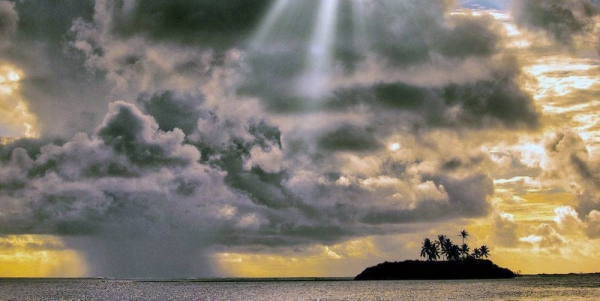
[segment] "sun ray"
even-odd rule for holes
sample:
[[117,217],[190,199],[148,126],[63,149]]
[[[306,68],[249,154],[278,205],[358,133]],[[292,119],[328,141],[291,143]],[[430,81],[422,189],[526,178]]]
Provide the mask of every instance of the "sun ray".
[[322,0],[320,4],[317,18],[308,50],[307,67],[304,74],[301,79],[298,86],[300,92],[310,98],[317,98],[323,95],[327,86],[328,76],[331,71],[331,67],[333,63],[333,49],[336,31],[337,17],[337,13],[339,5],[339,0]]
[[287,7],[289,6],[290,0],[277,0],[268,13],[266,17],[259,27],[255,35],[250,44],[250,49],[255,50],[260,47],[266,42],[267,38],[273,29],[276,23],[282,16]]

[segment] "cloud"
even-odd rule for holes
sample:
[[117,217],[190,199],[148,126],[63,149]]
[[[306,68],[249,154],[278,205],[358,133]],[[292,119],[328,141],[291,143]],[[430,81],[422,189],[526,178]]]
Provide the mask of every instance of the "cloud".
[[342,125],[335,129],[322,135],[318,140],[317,144],[325,151],[349,150],[350,151],[373,151],[379,149],[383,146],[377,141],[373,132],[366,129],[357,127],[350,125]]
[[380,82],[368,87],[356,87],[336,91],[335,97],[330,100],[328,106],[335,110],[350,109],[360,106],[372,107],[374,111],[392,112],[406,115],[403,121],[430,126],[453,127],[496,127],[501,126],[511,128],[519,127],[534,128],[538,126],[539,114],[533,105],[531,97],[519,88],[516,79],[517,74],[509,70],[500,70],[489,78],[467,83],[451,84],[441,87],[431,87],[411,85],[401,82]]
[[571,231],[576,231],[580,229],[583,225],[579,217],[577,212],[572,207],[568,206],[563,206],[555,209],[556,216],[554,220],[562,231],[570,230]]
[[101,9],[104,14],[103,19],[109,22],[107,26],[113,34],[125,38],[143,36],[158,41],[171,41],[183,44],[188,44],[227,49],[245,42],[245,40],[257,26],[267,7],[273,1],[265,0],[258,0],[242,1],[244,0],[203,2],[185,1],[178,0],[166,2],[160,1],[135,1],[98,1],[97,6],[97,11]]
[[[502,45],[502,30],[490,16],[450,15],[448,3],[436,1],[422,1],[417,4],[410,1],[379,1],[366,4],[362,23],[352,20],[346,30],[339,30],[330,52],[332,56],[331,76],[335,76],[337,81],[330,81],[326,78],[321,80],[326,92],[322,97],[331,94],[340,94],[349,100],[341,100],[350,104],[358,98],[369,96],[354,90],[348,91],[348,84],[343,81],[338,85],[339,78],[350,80],[369,72],[368,68],[376,68],[382,73],[404,69],[413,74],[431,63],[439,74],[444,65],[452,66],[447,72],[456,72],[456,66],[469,60],[491,61]],[[260,97],[267,109],[273,112],[304,112],[319,109],[319,102],[309,103],[302,101],[304,91],[315,87],[303,87],[301,83],[306,74],[306,61],[311,58],[306,46],[311,39],[300,35],[294,35],[291,41],[289,36],[279,37],[274,32],[266,44],[248,51],[246,62],[248,76],[240,89],[242,93]],[[352,7],[351,2],[344,1],[340,5],[342,23],[351,14],[346,12],[360,8]],[[352,83],[350,87],[372,86],[379,85],[378,80],[364,76],[360,83]],[[299,20],[303,26],[310,26],[310,18]],[[307,10],[314,5],[311,1],[306,7],[298,8]],[[420,95],[426,98],[419,102],[427,104],[428,100],[426,95]],[[519,102],[531,102],[519,96]],[[382,85],[395,83],[388,79]],[[409,89],[410,83],[402,83],[405,87]],[[431,87],[429,82],[423,89]],[[507,90],[515,90],[509,86]],[[460,77],[454,74],[454,78]]]
[[[68,247],[82,251],[96,275],[181,277],[212,275],[209,256],[215,252],[263,253],[317,245],[330,246],[372,235],[390,235],[416,231],[414,226],[489,216],[495,186],[485,167],[495,165],[480,141],[542,126],[534,101],[520,86],[521,66],[504,51],[503,31],[492,17],[450,13],[451,1],[372,1],[366,4],[364,28],[338,30],[320,93],[311,94],[302,80],[313,75],[306,64],[315,54],[308,49],[319,1],[294,1],[259,48],[249,43],[272,1],[149,1],[100,1],[79,3],[48,31],[49,39],[35,30],[39,25],[29,11],[20,15],[19,46],[32,50],[21,54],[4,54],[25,66],[27,96],[47,131],[39,140],[20,140],[0,148],[0,230],[7,234],[35,233],[61,236]],[[512,223],[503,216],[498,221],[498,236],[508,245],[513,244]],[[354,22],[352,1],[340,1],[340,22]],[[16,8],[39,10],[50,9],[46,4],[18,2]],[[331,247],[330,251],[347,258],[349,252]],[[38,72],[27,61],[44,63]],[[63,139],[49,139],[51,132],[60,132]],[[358,47],[361,29],[365,44]],[[395,143],[402,147],[391,150],[386,147]],[[55,100],[69,90],[66,100]],[[47,48],[31,47],[38,43]]]
[[171,131],[177,128],[181,130],[187,135],[191,134],[196,129],[198,120],[202,116],[208,114],[208,112],[204,112],[199,108],[204,100],[204,95],[179,95],[175,92],[168,90],[162,92],[158,92],[152,95],[143,94],[138,97],[137,102],[144,110],[147,114],[154,117],[161,130],[166,131]]
[[535,31],[540,31],[545,33],[551,38],[557,42],[563,44],[570,45],[574,42],[574,38],[579,35],[591,33],[595,25],[594,17],[600,13],[600,7],[595,1],[587,0],[570,0],[566,1],[552,0],[535,1],[519,0],[514,0],[511,9],[517,25]]
[[[406,175],[397,174],[388,190],[370,189],[372,180],[364,179],[353,188],[340,190],[334,181],[324,182],[312,178],[306,183],[317,197],[297,193],[299,171],[288,169],[283,164],[276,168],[261,157],[280,152],[280,135],[276,128],[262,122],[249,127],[244,140],[231,131],[224,145],[201,139],[187,143],[183,132],[177,128],[167,132],[163,131],[153,117],[143,114],[136,106],[122,102],[115,102],[109,106],[109,111],[92,136],[81,134],[61,145],[50,144],[43,146],[33,159],[24,148],[13,148],[11,157],[2,168],[2,200],[5,210],[0,220],[4,233],[28,233],[51,234],[76,237],[68,240],[69,246],[81,249],[103,274],[151,275],[169,263],[176,270],[193,254],[183,253],[180,260],[152,266],[175,241],[159,242],[160,233],[169,233],[174,240],[190,240],[189,245],[180,246],[200,256],[218,244],[242,249],[250,245],[278,246],[299,245],[315,242],[330,243],[365,234],[392,231],[378,226],[481,216],[488,211],[487,197],[493,192],[490,179],[480,174],[464,177],[452,177],[439,174],[423,174],[405,190],[399,190],[393,185],[407,185]],[[399,211],[379,200],[379,193],[392,194],[408,192],[412,189],[417,192],[414,207]],[[155,243],[154,252],[148,254],[149,264],[130,269],[120,261],[103,261],[113,257],[128,258]],[[120,243],[128,247],[127,251],[110,251]],[[363,197],[364,205],[358,206],[354,201]],[[204,160],[199,150],[209,153]],[[133,234],[138,239],[128,242]],[[188,269],[186,273],[199,272]],[[104,248],[98,245],[106,241]]]
[[17,28],[17,24],[19,19],[18,13],[16,12],[14,3],[7,1],[1,1],[0,4],[0,45],[6,44],[13,36]]
[[[64,49],[68,32],[74,18],[80,17],[84,18],[91,17],[93,10],[93,1],[66,1],[54,3],[35,0],[31,1],[13,1],[11,5],[18,15],[10,40],[0,51],[3,66],[8,64],[18,69],[20,77],[20,95],[24,104],[36,118],[41,135],[53,137],[59,136],[69,138],[79,131],[91,133],[106,110],[106,96],[110,93],[110,89],[104,82],[101,76],[88,73],[83,66],[82,57]],[[7,21],[2,23],[11,28],[13,23]],[[7,8],[8,1],[3,1],[3,7]],[[65,107],[69,107],[67,115]]]
[[591,238],[596,238],[600,237],[600,211],[596,210],[592,210],[589,214],[586,219],[588,228],[586,230],[586,234]]
[[600,181],[596,175],[600,167],[599,163],[595,158],[591,156],[583,140],[578,134],[571,130],[562,130],[547,138],[546,149],[550,160],[544,171],[543,177],[547,179],[563,179],[567,184],[565,188],[571,190],[577,195],[578,205],[576,208],[580,216],[586,216],[593,210],[600,209],[598,199],[598,192],[600,188]]
[[525,237],[521,237],[519,240],[522,242],[531,244],[539,248],[547,251],[553,253],[561,253],[561,248],[566,244],[566,239],[553,227],[546,223],[541,223],[535,230],[535,234]]
[[[206,236],[197,230],[185,230],[189,227],[196,229],[203,223],[192,221],[196,218],[204,219],[212,214],[198,209],[198,205],[211,206],[211,200],[193,198],[194,195],[215,195],[214,202],[226,197],[227,188],[217,185],[223,181],[221,173],[198,164],[201,155],[195,147],[182,144],[184,135],[179,129],[169,132],[160,131],[153,118],[142,114],[135,106],[121,102],[112,103],[103,122],[91,138],[82,133],[60,146],[52,144],[44,146],[33,160],[23,148],[14,148],[10,161],[3,168],[1,201],[5,209],[0,217],[2,231],[6,233],[32,233],[62,235],[73,237],[66,242],[72,248],[80,249],[90,260],[95,271],[104,275],[156,276],[165,273],[195,275],[202,274],[202,269],[180,269],[194,257],[201,263]],[[145,260],[136,256],[144,248],[153,249]],[[182,258],[160,259],[170,252],[180,252]],[[180,228],[180,236],[174,234],[165,239],[161,234]],[[180,245],[181,249],[168,249],[174,245]],[[121,262],[119,258],[130,261],[128,265]],[[106,259],[98,254],[103,249]],[[161,270],[170,265],[172,270]]]
[[[367,27],[368,41],[372,51],[385,61],[394,65],[407,66],[424,63],[433,56],[441,55],[447,58],[466,58],[472,56],[488,56],[496,52],[496,45],[501,41],[501,36],[490,16],[478,17],[461,15],[447,16],[451,6],[448,1],[422,1],[418,3],[410,1],[383,1],[372,5],[369,12],[371,17]],[[465,39],[470,41],[467,47],[458,47]],[[444,23],[442,16],[448,17]]]
[[494,242],[501,246],[512,247],[516,246],[518,242],[517,232],[518,226],[514,220],[514,216],[510,214],[506,213],[495,213],[493,216],[493,228],[492,235]]

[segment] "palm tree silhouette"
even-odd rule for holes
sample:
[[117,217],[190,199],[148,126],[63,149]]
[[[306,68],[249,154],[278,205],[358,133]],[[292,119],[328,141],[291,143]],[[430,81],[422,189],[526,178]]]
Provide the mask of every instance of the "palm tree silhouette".
[[432,260],[436,260],[440,258],[439,246],[435,242],[433,243],[432,244],[430,250],[430,256],[434,259]]
[[423,244],[422,243],[421,257],[426,258],[427,258],[427,261],[432,261],[436,260],[440,257],[439,252],[438,245],[430,240],[429,238],[425,238]]
[[481,250],[479,248],[475,248],[473,251],[472,256],[477,259],[479,259],[481,256]]
[[459,261],[460,259],[461,251],[459,246],[452,243],[448,249],[448,255],[449,260]]
[[423,244],[422,242],[422,247],[420,255],[420,257],[427,258],[428,261],[431,261],[431,259],[429,255],[429,251],[431,248],[432,243],[430,239],[429,238],[425,238]]
[[441,244],[442,253],[446,256],[446,260],[451,260],[455,259],[455,254],[458,253],[458,258],[460,255],[460,249],[448,238],[443,237],[445,238],[444,239],[442,246]]
[[491,255],[489,252],[488,246],[484,245],[480,247],[480,251],[481,255],[479,255],[483,258],[484,257],[486,258]]
[[437,242],[440,247],[441,251],[442,254],[448,259],[447,255],[447,251],[446,246],[447,246],[446,241],[448,240],[446,236],[444,235],[438,235],[438,240]]
[[469,234],[466,230],[462,230],[459,236],[461,236],[463,240],[463,245],[455,245],[447,236],[442,234],[438,235],[437,241],[433,241],[428,238],[425,238],[421,250],[421,257],[425,258],[429,261],[433,261],[439,259],[441,255],[446,260],[451,261],[465,260],[471,257],[478,259],[487,258],[491,256],[489,248],[485,245],[473,249],[473,253],[469,254],[470,248],[465,242]]
[[470,249],[467,244],[465,244],[463,243],[460,249],[461,254],[463,255],[463,260],[467,256],[469,255],[469,251]]
[[465,239],[469,236],[469,233],[465,230],[463,230],[461,231],[459,236],[463,237],[462,238],[462,242],[464,246],[465,243]]

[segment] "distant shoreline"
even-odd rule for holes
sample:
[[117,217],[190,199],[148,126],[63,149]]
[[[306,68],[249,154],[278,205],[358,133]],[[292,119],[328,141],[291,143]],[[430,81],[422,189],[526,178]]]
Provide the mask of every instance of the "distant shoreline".
[[105,281],[119,281],[142,282],[208,282],[206,283],[215,282],[324,282],[347,281],[353,281],[353,277],[276,277],[254,278],[237,278],[233,277],[219,278],[169,278],[165,279],[157,278],[128,278],[106,277],[83,277],[79,278],[75,277],[49,277],[45,278],[41,277],[0,277],[0,282],[5,281],[20,281],[24,280],[39,281],[66,281],[70,280],[77,281],[86,281],[90,280]]
[[[105,281],[121,281],[144,282],[196,282],[200,283],[204,282],[208,283],[213,282],[299,282],[324,282],[347,281],[353,281],[354,277],[277,277],[255,278],[205,278],[190,279],[184,278],[163,279],[141,278],[124,278],[102,277],[0,277],[0,282],[5,281],[21,281],[25,280],[36,281],[67,281],[71,280],[76,281],[92,280]],[[592,273],[566,273],[562,274],[558,273],[522,274],[518,277],[524,278],[533,277],[572,277],[593,276],[600,277],[600,272]],[[493,279],[480,279],[483,280],[495,280]],[[456,279],[459,280],[470,280],[468,279]],[[474,281],[479,279],[470,279]],[[407,280],[398,280],[402,282]]]

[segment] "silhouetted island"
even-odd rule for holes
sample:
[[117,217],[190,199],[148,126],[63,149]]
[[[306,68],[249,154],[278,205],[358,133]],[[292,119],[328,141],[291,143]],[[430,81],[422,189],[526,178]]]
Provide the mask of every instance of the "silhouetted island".
[[456,279],[492,279],[513,278],[517,276],[515,273],[508,269],[499,267],[489,260],[475,259],[462,261],[414,261],[410,260],[401,262],[385,262],[366,269],[354,278],[356,280],[433,280]]
[[[466,230],[462,230],[458,236],[462,238],[462,245],[456,245],[445,235],[438,235],[437,242],[425,237],[422,246],[420,256],[426,258],[428,261],[414,261],[410,260],[401,262],[385,262],[366,269],[360,274],[355,277],[355,280],[432,280],[455,279],[490,279],[513,278],[517,276],[515,273],[508,269],[499,267],[489,260],[483,259],[490,256],[489,248],[485,245],[474,249],[472,253],[469,253],[470,248],[465,242],[469,234]],[[443,256],[447,261],[436,261]]]

